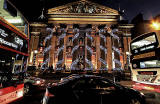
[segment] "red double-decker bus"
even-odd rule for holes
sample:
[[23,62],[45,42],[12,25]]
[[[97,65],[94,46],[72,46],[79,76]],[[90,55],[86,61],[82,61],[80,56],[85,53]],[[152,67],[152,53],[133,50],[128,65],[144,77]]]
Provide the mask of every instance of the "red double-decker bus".
[[[28,40],[28,35],[23,32],[15,26],[12,24],[11,24],[5,19],[1,17],[0,18],[0,104],[7,104],[19,99],[23,97],[24,93],[24,86],[23,77],[23,73],[25,73],[26,69],[28,53],[28,44],[29,38]],[[26,27],[24,27],[24,29],[28,27],[29,26],[25,25],[24,26],[28,26]],[[23,27],[23,25],[22,27],[21,25],[21,30]]]

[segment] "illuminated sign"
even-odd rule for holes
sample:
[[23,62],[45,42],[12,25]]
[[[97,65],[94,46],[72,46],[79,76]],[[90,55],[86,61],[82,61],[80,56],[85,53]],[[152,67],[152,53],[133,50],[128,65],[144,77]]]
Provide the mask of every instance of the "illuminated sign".
[[134,59],[137,59],[150,57],[155,56],[155,52],[150,52],[142,54],[138,55],[136,55],[132,58]]
[[156,46],[152,45],[151,46],[140,48],[140,51],[144,51],[150,49],[152,49]]
[[6,34],[4,30],[0,29],[0,35],[4,36],[2,37],[7,37],[9,35],[7,34]]
[[157,73],[157,71],[138,71],[138,74],[143,75],[156,75]]
[[28,44],[27,40],[22,37],[18,35],[13,31],[6,27],[0,24],[0,45],[13,49],[17,51],[23,52],[24,53],[28,53]]

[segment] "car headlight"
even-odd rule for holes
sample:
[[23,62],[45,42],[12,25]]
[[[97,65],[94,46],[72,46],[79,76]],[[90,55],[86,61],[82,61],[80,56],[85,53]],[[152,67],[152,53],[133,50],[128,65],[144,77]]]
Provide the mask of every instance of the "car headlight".
[[139,93],[143,96],[144,96],[144,93],[142,92]]
[[41,82],[40,81],[36,81],[36,84],[40,84]]
[[23,91],[18,91],[17,93],[17,97],[22,97],[23,95]]

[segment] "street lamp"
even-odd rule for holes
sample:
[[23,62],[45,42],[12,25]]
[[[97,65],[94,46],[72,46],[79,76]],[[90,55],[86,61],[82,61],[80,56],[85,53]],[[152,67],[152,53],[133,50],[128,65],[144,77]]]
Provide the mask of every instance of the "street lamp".
[[155,29],[156,30],[160,30],[160,23],[155,21],[152,21],[151,27]]

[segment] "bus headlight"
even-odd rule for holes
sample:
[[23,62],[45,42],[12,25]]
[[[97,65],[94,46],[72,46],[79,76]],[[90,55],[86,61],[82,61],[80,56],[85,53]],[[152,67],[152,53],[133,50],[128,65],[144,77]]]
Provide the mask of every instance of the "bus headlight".
[[23,95],[23,91],[18,91],[17,93],[17,97],[22,97]]

